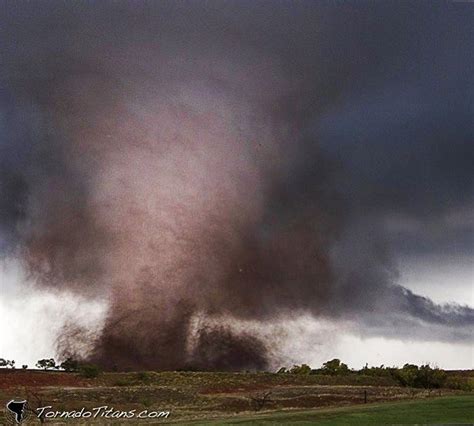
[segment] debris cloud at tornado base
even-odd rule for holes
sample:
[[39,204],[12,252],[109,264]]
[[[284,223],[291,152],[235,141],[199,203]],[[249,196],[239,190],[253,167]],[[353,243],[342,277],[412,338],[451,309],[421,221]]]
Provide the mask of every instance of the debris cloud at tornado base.
[[[277,351],[268,339],[232,324],[250,320],[264,323],[302,313],[319,318],[356,321],[370,334],[423,340],[460,341],[472,340],[473,308],[454,304],[439,305],[398,285],[385,219],[396,213],[423,221],[428,210],[433,221],[447,213],[438,204],[449,196],[448,209],[467,202],[469,167],[461,160],[472,153],[464,142],[470,131],[461,105],[454,131],[450,126],[433,129],[431,107],[446,93],[405,86],[387,114],[389,125],[406,110],[404,102],[416,95],[428,105],[400,138],[412,138],[411,146],[400,145],[400,158],[419,151],[428,166],[421,176],[416,164],[398,164],[397,155],[383,159],[390,173],[404,172],[399,189],[369,156],[347,159],[349,132],[362,132],[357,109],[361,102],[369,110],[385,103],[403,75],[414,66],[422,75],[425,65],[419,52],[411,52],[414,34],[406,31],[426,12],[419,4],[400,12],[406,20],[390,19],[391,5],[361,6],[355,17],[347,7],[299,2],[269,6],[264,3],[215,3],[213,7],[189,3],[186,7],[164,2],[155,5],[130,3],[44,4],[9,4],[2,17],[2,34],[0,178],[0,247],[5,258],[16,258],[38,287],[58,292],[66,290],[90,299],[107,298],[108,310],[103,328],[97,333],[66,326],[57,343],[60,356],[73,355],[92,342],[86,357],[109,369],[151,368],[156,369],[193,368],[215,370],[266,369]],[[419,24],[420,50],[433,24],[445,25],[446,13],[438,8],[432,21]],[[445,157],[445,143],[427,134],[435,131],[455,139],[455,150]],[[362,137],[382,137],[375,123]],[[429,73],[421,78],[426,87],[437,78]],[[416,186],[407,187],[404,179],[419,178]],[[450,37],[461,37],[462,25]],[[384,69],[398,67],[397,76]],[[453,177],[451,164],[460,164]],[[362,30],[370,25],[371,35]]]

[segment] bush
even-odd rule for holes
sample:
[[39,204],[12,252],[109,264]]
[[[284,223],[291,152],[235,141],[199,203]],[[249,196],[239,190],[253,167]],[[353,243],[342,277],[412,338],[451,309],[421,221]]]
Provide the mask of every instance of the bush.
[[36,366],[37,368],[46,370],[51,369],[55,369],[59,367],[57,366],[56,365],[55,360],[52,358],[48,359],[42,359],[37,361]]
[[335,359],[325,362],[321,370],[322,374],[337,375],[349,374],[349,369],[347,365],[344,363],[340,363],[342,362],[338,359]]
[[474,390],[474,386],[470,383],[468,378],[467,377],[457,376],[448,376],[444,384],[446,388],[448,388],[457,390],[468,391],[472,391]]
[[99,376],[101,371],[100,372],[100,368],[96,365],[92,364],[84,364],[79,366],[79,375],[85,378],[95,378]]
[[392,374],[395,379],[403,386],[408,386],[410,387],[431,389],[444,387],[446,384],[447,376],[446,372],[437,368],[432,368],[427,364],[420,367],[412,364],[406,364],[400,369],[393,369]]
[[402,368],[394,371],[394,378],[403,386],[415,387],[416,380],[418,373],[418,366],[411,364],[405,364]]
[[79,366],[80,366],[78,361],[70,357],[68,358],[60,364],[60,366],[64,371],[69,372],[75,372],[79,370]]
[[135,380],[144,384],[150,384],[152,381],[152,377],[149,373],[145,372],[139,372],[135,374]]
[[385,367],[382,363],[382,365],[378,367],[370,367],[370,369],[367,365],[362,369],[358,372],[360,373],[367,376],[376,377],[389,377],[393,376],[393,371],[398,369],[394,367],[392,368]]
[[[378,377],[380,383],[391,383],[406,387],[433,389],[438,389],[443,387],[468,391],[474,388],[469,379],[458,375],[454,376],[448,375],[447,371],[437,368],[432,368],[429,364],[418,366],[414,364],[406,364],[401,368],[380,366],[378,367],[369,367],[367,363],[361,370],[355,371],[349,369],[347,365],[336,358],[324,363],[321,369],[311,369],[307,364],[295,365],[290,369],[283,367],[276,372],[280,374],[288,373],[302,375],[310,374],[312,375],[343,376],[352,375],[355,383],[359,382],[364,383],[371,378]],[[336,377],[330,379],[334,380]]]
[[0,367],[9,367],[13,369],[15,369],[15,361],[13,360],[9,360],[1,358],[0,359]]
[[311,373],[311,367],[305,364],[300,365],[302,366],[294,365],[289,371],[291,374],[308,375]]
[[444,386],[447,378],[446,372],[437,368],[432,368],[428,365],[423,365],[418,369],[418,374],[416,380],[416,386],[426,388],[440,388]]

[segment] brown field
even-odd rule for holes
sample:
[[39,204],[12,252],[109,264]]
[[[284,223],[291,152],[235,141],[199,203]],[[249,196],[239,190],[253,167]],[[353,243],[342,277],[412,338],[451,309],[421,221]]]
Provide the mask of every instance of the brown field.
[[[94,379],[85,379],[74,373],[9,370],[0,370],[0,401],[3,405],[12,398],[27,398],[31,407],[51,405],[55,410],[77,410],[83,407],[90,408],[106,405],[117,410],[168,410],[172,413],[164,422],[186,422],[204,419],[222,419],[238,415],[270,412],[347,406],[364,403],[364,395],[366,391],[368,404],[388,401],[408,400],[460,394],[464,392],[445,389],[431,391],[422,389],[403,388],[395,385],[389,377],[371,377],[359,375],[337,376],[310,375],[304,376],[285,374],[261,373],[150,372],[132,373],[104,373]],[[262,407],[258,410],[258,404],[264,394],[270,392]],[[4,424],[3,409],[0,413],[0,423]],[[472,375],[471,371],[456,374]],[[95,423],[106,423],[102,418]]]

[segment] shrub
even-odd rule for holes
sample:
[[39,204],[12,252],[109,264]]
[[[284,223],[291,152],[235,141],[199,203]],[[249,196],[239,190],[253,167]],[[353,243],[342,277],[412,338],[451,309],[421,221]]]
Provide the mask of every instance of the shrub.
[[432,368],[427,364],[420,367],[412,364],[406,364],[400,369],[394,369],[391,373],[394,378],[403,386],[432,389],[435,388],[440,388],[446,385],[447,376],[446,372],[437,368]]
[[151,375],[149,373],[145,372],[139,372],[135,374],[135,380],[142,383],[147,384],[151,383],[152,379]]
[[79,366],[79,373],[82,377],[87,378],[94,378],[98,377],[100,373],[100,369],[97,365],[91,364],[84,364]]
[[78,361],[70,357],[68,358],[60,364],[60,367],[66,371],[67,372],[75,372],[79,370],[79,366],[80,366]]
[[58,368],[53,358],[49,358],[51,359],[44,359],[38,360],[37,364],[36,362],[36,367],[40,369],[44,369],[45,370]]
[[361,374],[374,377],[387,377],[392,376],[393,370],[396,370],[396,368],[390,368],[384,367],[383,363],[381,366],[377,367],[370,367],[370,368],[366,365],[363,369],[359,371]]
[[296,365],[295,365],[291,368],[289,372],[292,374],[305,375],[309,375],[311,372],[311,367],[305,364],[300,365],[302,366]]
[[444,384],[446,388],[465,391],[470,391],[474,390],[474,386],[470,383],[468,378],[467,377],[457,376],[448,376]]
[[428,365],[423,365],[419,368],[417,377],[415,382],[416,387],[430,388],[439,388],[443,387],[446,381],[447,377],[446,372],[437,368],[432,368]]
[[15,361],[13,360],[9,360],[1,358],[0,359],[0,368],[3,367],[9,367],[13,369],[15,369]]
[[340,375],[349,373],[349,369],[347,365],[344,363],[340,363],[342,362],[338,359],[335,359],[325,362],[321,370],[323,374],[336,375]]

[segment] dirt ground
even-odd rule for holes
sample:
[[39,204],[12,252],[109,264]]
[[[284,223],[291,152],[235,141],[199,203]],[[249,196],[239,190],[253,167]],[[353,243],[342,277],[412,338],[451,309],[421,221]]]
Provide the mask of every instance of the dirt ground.
[[86,386],[91,383],[77,375],[60,372],[54,372],[14,370],[4,370],[0,370],[0,390],[12,389],[19,388],[24,386],[28,387],[37,388],[52,386],[60,387],[75,386]]
[[[83,406],[88,409],[106,405],[117,410],[170,410],[170,416],[164,422],[222,418],[248,413],[301,409],[308,409],[390,401],[457,394],[451,390],[441,390],[431,391],[398,387],[386,379],[360,376],[346,377],[285,375],[269,373],[223,373],[177,372],[105,373],[94,379],[85,379],[74,373],[31,371],[0,371],[0,404],[4,404],[13,398],[26,398],[32,409],[48,405],[59,411],[80,410]],[[4,413],[0,409],[0,423],[4,424]],[[95,423],[107,423],[107,419],[97,419]],[[109,420],[114,424],[120,424],[116,421]],[[45,423],[55,423],[47,419]]]

